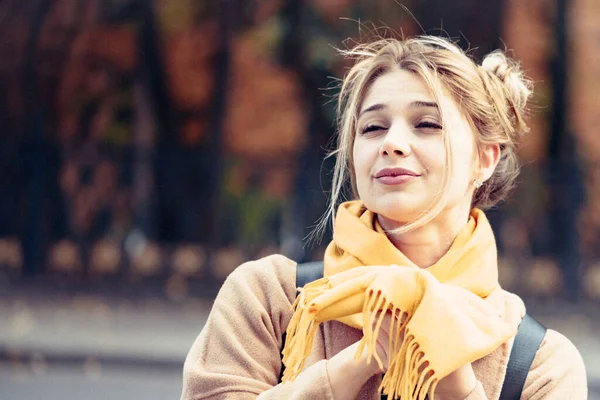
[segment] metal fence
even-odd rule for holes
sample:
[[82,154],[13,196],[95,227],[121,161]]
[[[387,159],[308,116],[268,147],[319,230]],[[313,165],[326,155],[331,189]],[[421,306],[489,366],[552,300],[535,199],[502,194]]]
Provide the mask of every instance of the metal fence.
[[[40,280],[69,276],[76,281],[160,278],[176,288],[185,281],[222,278],[243,261],[277,251],[300,261],[321,257],[323,246],[303,247],[303,239],[325,207],[331,161],[322,161],[335,128],[332,76],[342,77],[346,64],[333,48],[349,45],[347,37],[367,37],[379,25],[378,35],[429,33],[453,36],[477,58],[502,45],[510,17],[508,2],[422,0],[402,7],[392,1],[313,0],[261,1],[116,0],[112,1],[77,0],[29,1],[6,0],[0,4],[0,31],[5,39],[0,46],[0,269],[11,282],[23,276]],[[538,55],[533,61],[548,68],[550,79],[539,82],[537,104],[546,123],[540,158],[527,161],[513,201],[490,213],[501,251],[502,273],[507,286],[547,296],[598,296],[600,275],[596,272],[598,224],[581,233],[581,211],[587,192],[595,190],[581,186],[587,172],[577,152],[577,135],[568,129],[567,50],[568,19],[565,0],[545,13],[545,27],[554,34],[542,39],[556,51]],[[507,47],[529,40],[518,36]]]

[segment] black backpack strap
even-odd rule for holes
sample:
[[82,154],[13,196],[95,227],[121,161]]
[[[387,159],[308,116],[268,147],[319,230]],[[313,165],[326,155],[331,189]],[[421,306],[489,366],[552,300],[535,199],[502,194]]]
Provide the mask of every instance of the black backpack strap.
[[519,400],[528,374],[532,363],[538,349],[546,333],[546,328],[532,317],[526,313],[519,326],[509,358],[506,375],[500,396],[500,400]]
[[312,262],[300,264],[297,265],[296,272],[296,288],[304,287],[308,283],[314,281],[323,277],[324,269],[324,261],[315,261],[317,262]]
[[[323,277],[324,265],[323,261],[315,261],[317,262],[312,262],[300,264],[297,265],[296,270],[296,288],[304,287],[308,283]],[[280,354],[282,358],[282,353],[285,346],[286,338],[286,332],[283,332],[282,339],[282,344]],[[282,362],[278,383],[281,383],[283,375],[284,370],[284,366]]]

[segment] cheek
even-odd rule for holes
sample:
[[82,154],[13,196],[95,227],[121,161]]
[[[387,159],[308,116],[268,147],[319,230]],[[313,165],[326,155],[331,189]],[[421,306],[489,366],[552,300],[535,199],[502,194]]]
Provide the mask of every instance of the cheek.
[[362,165],[363,163],[360,152],[358,150],[356,141],[353,146],[352,157],[352,165],[353,169],[352,173],[354,174],[354,179],[356,187],[360,190],[360,188],[364,179],[362,177],[363,174],[362,169],[363,171]]
[[372,152],[368,142],[357,140],[353,147],[353,162],[355,170],[356,177],[368,175],[373,161]]
[[442,173],[445,166],[446,155],[444,145],[442,139],[437,141],[433,141],[424,145],[419,153],[420,161],[425,169],[429,174],[435,174]]
[[353,161],[355,182],[359,197],[363,198],[371,192],[370,183],[371,185],[371,175],[374,164],[377,159],[377,149],[373,150],[373,144],[369,141],[357,140],[353,147],[353,155],[352,153]]
[[474,161],[476,153],[474,146],[469,143],[466,143],[457,147],[453,155],[455,180],[462,186],[468,183],[472,178],[475,164]]

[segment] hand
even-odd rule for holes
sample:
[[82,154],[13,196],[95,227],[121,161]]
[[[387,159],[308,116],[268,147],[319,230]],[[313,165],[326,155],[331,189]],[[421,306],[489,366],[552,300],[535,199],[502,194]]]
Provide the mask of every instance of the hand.
[[[391,312],[387,312],[383,318],[376,341],[376,347],[375,351],[382,362],[384,368],[381,368],[373,357],[367,364],[368,354],[368,348],[364,347],[359,361],[355,360],[355,356],[359,350],[361,343],[360,341],[348,347],[330,359],[327,364],[328,375],[332,386],[332,391],[334,399],[340,399],[355,398],[363,384],[368,379],[374,375],[384,373],[388,369],[389,336],[390,324],[393,318],[398,318],[391,315]],[[405,319],[409,316],[405,314],[401,317]],[[376,322],[381,314],[378,312]]]
[[[472,367],[470,363],[467,363],[439,381],[435,393],[436,399],[446,400],[465,399],[473,390],[477,384],[477,380]],[[383,370],[378,367],[376,361],[370,360],[375,367],[376,373],[386,373],[389,363],[389,336],[390,324],[393,317],[390,311],[387,311],[383,318],[376,340],[377,347],[376,351],[383,364]],[[409,314],[403,313],[402,318],[403,323]],[[367,353],[366,348],[363,354],[363,358],[366,362]],[[402,332],[400,338],[401,342],[404,337],[404,332]],[[375,320],[378,320],[380,313],[378,313]]]
[[475,375],[471,364],[467,363],[439,381],[435,393],[435,399],[448,400],[456,399],[463,400],[473,391],[477,384],[477,379]]
[[[383,317],[376,339],[376,352],[382,363],[383,369],[378,366],[376,361],[372,358],[370,363],[377,365],[376,373],[384,373],[387,371],[389,364],[389,349],[390,327],[392,322],[392,318],[402,318],[402,324],[408,316],[408,313],[403,313],[400,317],[399,315],[393,316],[391,312],[388,310]],[[363,353],[363,357],[366,363],[367,357],[367,348]],[[382,313],[380,312],[376,314],[375,321],[378,321]],[[402,341],[404,337],[404,331],[402,331],[400,335],[400,341]],[[374,323],[372,328],[374,331],[376,323]]]
[[327,361],[327,370],[334,400],[343,399],[356,398],[361,388],[367,380],[377,373],[380,373],[378,365],[373,359],[370,364],[366,364],[367,354],[366,348],[363,352],[361,359],[357,361],[354,357],[359,348],[360,342],[357,342],[352,345],[344,349],[333,357]]

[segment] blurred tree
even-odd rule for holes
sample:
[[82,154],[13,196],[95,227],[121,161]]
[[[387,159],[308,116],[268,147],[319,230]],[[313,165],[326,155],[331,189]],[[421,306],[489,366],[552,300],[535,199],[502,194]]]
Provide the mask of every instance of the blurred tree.
[[562,269],[568,298],[574,301],[578,300],[580,295],[580,238],[578,226],[578,217],[583,201],[583,190],[577,157],[575,139],[570,131],[570,127],[567,123],[569,112],[567,99],[568,87],[568,63],[569,59],[567,51],[568,45],[568,0],[557,0],[555,13],[556,35],[556,50],[552,62],[552,82],[553,90],[552,119],[550,137],[548,145],[549,162],[548,169],[548,181],[550,189],[550,199],[548,213],[550,220],[550,227],[552,234],[552,250]]
[[29,33],[26,45],[24,61],[23,86],[25,112],[27,116],[27,125],[23,151],[26,155],[24,172],[26,204],[24,211],[25,220],[22,241],[24,252],[24,262],[23,271],[26,276],[31,277],[41,272],[44,264],[46,245],[48,239],[46,225],[44,224],[46,211],[46,192],[48,177],[48,155],[47,151],[49,147],[48,138],[45,131],[45,122],[46,114],[41,101],[40,90],[37,69],[39,55],[38,50],[43,23],[51,7],[50,2],[41,0],[34,4],[29,26]]
[[583,262],[590,268],[600,257],[600,137],[597,131],[597,127],[600,123],[600,115],[597,111],[600,107],[600,98],[597,94],[600,90],[600,82],[597,78],[600,67],[600,60],[599,53],[593,49],[597,49],[600,32],[600,26],[597,22],[600,18],[600,8],[596,0],[578,0],[569,3],[568,44],[569,76],[568,86],[569,123],[577,143],[577,152],[581,168],[585,173],[582,177],[582,182],[585,187],[585,205],[581,210],[579,217],[581,236],[581,243]]
[[484,55],[497,48],[503,47],[501,42],[504,0],[492,0],[483,2],[476,0],[453,0],[449,1],[439,0],[412,0],[411,4],[416,18],[422,27],[425,33],[449,37],[457,41],[464,50],[471,50],[477,59],[481,60]]

